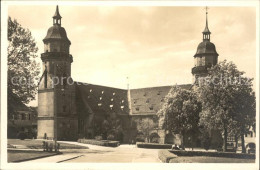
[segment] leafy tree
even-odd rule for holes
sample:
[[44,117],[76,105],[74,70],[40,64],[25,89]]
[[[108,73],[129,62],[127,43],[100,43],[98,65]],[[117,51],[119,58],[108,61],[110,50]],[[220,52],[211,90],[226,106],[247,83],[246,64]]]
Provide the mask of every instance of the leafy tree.
[[152,131],[156,126],[156,125],[153,120],[154,119],[146,118],[142,118],[144,119],[140,119],[137,123],[137,130],[143,134],[146,139],[147,142],[150,142],[150,135]]
[[166,97],[166,101],[163,106],[161,110],[158,113],[159,119],[159,123],[162,128],[166,130],[172,131],[178,133],[182,135],[183,139],[182,144],[183,142],[183,148],[185,148],[185,140],[186,134],[190,131],[198,128],[199,118],[199,114],[201,110],[201,105],[197,98],[197,94],[193,91],[186,90],[181,88],[177,86],[174,86]]
[[242,147],[244,147],[243,140],[246,129],[245,128],[249,126],[252,126],[255,121],[255,100],[254,93],[252,89],[252,79],[244,78],[244,72],[239,71],[236,66],[236,65],[231,62],[228,63],[225,59],[225,61],[221,62],[208,70],[210,74],[205,78],[200,80],[199,86],[198,88],[200,99],[203,105],[201,114],[200,115],[200,124],[210,129],[219,129],[222,133],[224,137],[223,144],[223,151],[226,151],[227,147],[227,140],[228,132],[236,133],[237,130],[239,130],[242,141]]
[[22,27],[16,20],[12,20],[11,17],[8,17],[8,114],[15,112],[15,104],[20,103],[26,104],[35,98],[37,91],[37,81],[40,70],[39,63],[36,62],[35,58],[37,57],[37,53],[38,49],[36,45],[35,41],[31,34],[29,30]]
[[110,114],[108,118],[103,121],[102,126],[102,133],[104,137],[110,140],[117,140],[122,141],[122,134],[123,132],[122,123],[120,119],[117,115],[117,114],[113,112],[113,113]]

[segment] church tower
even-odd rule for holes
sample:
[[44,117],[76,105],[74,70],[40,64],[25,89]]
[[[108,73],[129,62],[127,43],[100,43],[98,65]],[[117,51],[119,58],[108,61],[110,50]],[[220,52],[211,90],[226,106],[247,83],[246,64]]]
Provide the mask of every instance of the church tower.
[[75,109],[75,90],[71,76],[71,63],[73,62],[73,58],[69,50],[71,43],[67,36],[65,29],[61,25],[61,16],[57,5],[55,13],[53,17],[53,26],[48,29],[46,37],[43,39],[44,47],[44,53],[41,54],[43,73],[40,80],[38,90],[38,138],[42,138],[62,140],[70,140],[76,138],[77,132],[77,117]]
[[203,36],[203,41],[198,45],[196,54],[194,56],[194,66],[192,69],[192,73],[194,77],[194,81],[197,81],[198,79],[199,78],[204,77],[206,76],[208,72],[207,69],[217,64],[218,60],[218,54],[216,51],[215,45],[211,42],[210,43],[210,38],[211,32],[209,31],[208,24],[208,14],[207,10],[208,8],[206,6],[206,25],[204,31],[202,32]]

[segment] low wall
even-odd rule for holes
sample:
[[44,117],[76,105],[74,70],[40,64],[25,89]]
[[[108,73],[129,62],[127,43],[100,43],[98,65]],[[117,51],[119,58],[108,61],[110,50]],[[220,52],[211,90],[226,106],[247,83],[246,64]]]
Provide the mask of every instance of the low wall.
[[250,159],[255,159],[255,154],[236,153],[228,152],[213,152],[197,151],[191,151],[175,150],[170,150],[168,151],[178,156],[203,156],[218,157],[233,158]]
[[78,139],[78,142],[81,143],[96,145],[103,146],[112,147],[116,147],[120,145],[120,142],[118,141],[100,140],[88,139]]
[[138,148],[143,148],[158,149],[171,149],[172,145],[170,144],[163,144],[153,143],[149,143],[137,142],[136,145]]

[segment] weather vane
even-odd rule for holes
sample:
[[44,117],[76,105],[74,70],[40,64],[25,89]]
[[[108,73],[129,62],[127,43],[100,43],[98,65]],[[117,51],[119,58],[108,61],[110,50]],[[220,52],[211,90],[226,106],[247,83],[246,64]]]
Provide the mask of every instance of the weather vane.
[[204,9],[206,10],[206,14],[208,14],[209,7],[207,5]]

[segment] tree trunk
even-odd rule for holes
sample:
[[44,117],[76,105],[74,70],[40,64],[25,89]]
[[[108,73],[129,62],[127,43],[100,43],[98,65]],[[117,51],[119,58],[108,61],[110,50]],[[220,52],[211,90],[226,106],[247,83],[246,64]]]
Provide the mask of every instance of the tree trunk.
[[185,133],[183,131],[182,136],[183,136],[182,149],[185,150]]
[[235,135],[235,148],[239,147],[238,146],[238,137],[239,136]]
[[226,152],[227,150],[227,129],[225,123],[224,125],[224,134],[223,147],[223,152]]
[[242,153],[246,153],[245,143],[244,138],[244,133],[242,131],[241,136],[241,143],[242,149]]

